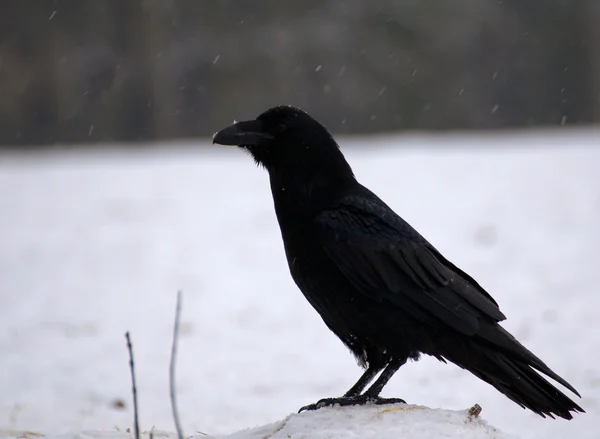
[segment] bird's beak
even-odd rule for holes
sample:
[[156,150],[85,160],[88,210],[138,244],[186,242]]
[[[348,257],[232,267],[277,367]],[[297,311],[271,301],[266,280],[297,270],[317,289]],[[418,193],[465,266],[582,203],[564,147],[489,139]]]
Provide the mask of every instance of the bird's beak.
[[244,146],[256,146],[267,140],[274,138],[265,131],[262,122],[259,120],[246,121],[238,122],[221,130],[213,135],[212,144]]

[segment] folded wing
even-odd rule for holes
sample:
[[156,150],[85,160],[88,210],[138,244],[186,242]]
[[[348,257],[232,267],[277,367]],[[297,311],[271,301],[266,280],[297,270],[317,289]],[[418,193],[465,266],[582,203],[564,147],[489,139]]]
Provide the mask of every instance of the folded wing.
[[335,208],[321,213],[316,219],[316,230],[321,244],[326,253],[360,293],[378,301],[385,300],[403,309],[424,323],[435,326],[445,325],[466,335],[473,335],[479,331],[481,319],[501,322],[505,317],[492,297],[469,276],[447,260],[406,222],[381,201],[355,197],[343,199]]

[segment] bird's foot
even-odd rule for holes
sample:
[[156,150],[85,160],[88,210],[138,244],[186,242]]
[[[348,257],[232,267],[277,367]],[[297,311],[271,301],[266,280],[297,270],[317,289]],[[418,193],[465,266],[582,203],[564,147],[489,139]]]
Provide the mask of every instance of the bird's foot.
[[404,400],[397,398],[385,398],[360,395],[358,396],[331,398],[324,398],[313,404],[306,405],[299,410],[299,412],[317,410],[324,407],[329,407],[338,405],[341,406],[366,405],[372,404],[374,405],[397,404],[399,403],[406,404]]

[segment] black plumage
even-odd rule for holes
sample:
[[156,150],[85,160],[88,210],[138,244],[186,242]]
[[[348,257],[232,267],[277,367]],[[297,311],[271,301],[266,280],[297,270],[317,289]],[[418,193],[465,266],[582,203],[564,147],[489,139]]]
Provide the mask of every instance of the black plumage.
[[[379,393],[397,369],[409,359],[417,359],[422,352],[445,362],[450,361],[490,384],[516,403],[542,416],[572,418],[571,412],[583,412],[582,408],[540,375],[546,375],[579,396],[578,392],[498,324],[506,318],[494,299],[472,278],[445,258],[422,236],[373,193],[358,182],[335,141],[325,128],[306,113],[293,107],[282,106],[270,109],[254,120],[236,123],[215,134],[213,143],[242,146],[268,171],[275,209],[291,274],[296,284],[327,325],[354,354],[366,371],[356,384],[342,397],[325,399],[304,408],[315,409],[326,405],[399,402],[403,400],[379,398]],[[368,390],[363,389],[383,370],[381,374]]]

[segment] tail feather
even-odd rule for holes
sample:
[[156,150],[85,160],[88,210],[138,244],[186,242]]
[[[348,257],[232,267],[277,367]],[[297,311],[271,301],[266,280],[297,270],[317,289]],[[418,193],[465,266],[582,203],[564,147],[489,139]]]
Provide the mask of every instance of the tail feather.
[[583,409],[536,371],[536,369],[560,383],[579,396],[578,392],[562,378],[552,371],[540,360],[528,351],[536,361],[531,361],[522,355],[514,354],[478,343],[472,342],[470,349],[465,352],[468,358],[455,358],[456,351],[449,355],[443,355],[449,360],[472,373],[495,388],[520,406],[528,409],[543,417],[548,416],[552,418],[556,416],[566,419],[573,419],[572,413],[578,412],[584,413]]
[[581,397],[577,390],[564,379],[549,368],[545,363],[526,348],[511,334],[499,325],[482,325],[480,333],[478,335],[485,340],[509,352],[540,372],[551,378],[578,396]]

